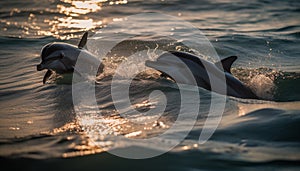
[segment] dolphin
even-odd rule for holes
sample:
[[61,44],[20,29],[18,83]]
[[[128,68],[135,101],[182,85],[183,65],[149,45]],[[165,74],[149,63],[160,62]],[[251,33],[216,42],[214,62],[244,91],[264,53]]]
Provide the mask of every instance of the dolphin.
[[[245,85],[231,74],[230,70],[233,63],[237,58],[236,56],[231,56],[223,59],[217,63],[213,63],[203,59],[195,55],[189,53],[177,51],[169,51],[161,55],[154,61],[147,60],[145,63],[146,66],[159,71],[162,73],[161,76],[168,77],[181,84],[187,84],[197,86],[221,94],[235,97],[239,98],[250,99],[258,99],[258,97],[252,92],[250,88]],[[213,79],[213,83],[218,84],[212,88],[211,83],[211,79]],[[189,76],[188,72],[190,72],[191,77]],[[226,88],[222,88],[222,86],[226,86]]]
[[[60,74],[70,73],[74,72],[77,59],[80,53],[88,57],[87,61],[88,61],[92,64],[98,64],[97,58],[92,54],[86,50],[82,48],[87,44],[88,32],[85,32],[82,37],[78,45],[79,46],[76,46],[69,44],[61,42],[56,42],[50,43],[44,46],[41,51],[41,59],[42,59],[41,63],[37,65],[37,71],[41,71],[45,69],[47,69],[47,71],[44,76],[43,81],[44,85],[47,80],[53,73],[54,72]],[[99,73],[103,71],[103,66],[101,63],[98,69],[98,73]]]

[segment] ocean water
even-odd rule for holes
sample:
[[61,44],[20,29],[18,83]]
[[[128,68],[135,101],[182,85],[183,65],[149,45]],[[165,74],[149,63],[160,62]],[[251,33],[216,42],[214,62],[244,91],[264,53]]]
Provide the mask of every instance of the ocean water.
[[[300,152],[300,58],[299,40],[300,36],[300,2],[293,0],[280,1],[264,0],[243,1],[239,0],[186,1],[182,0],[116,1],[95,0],[95,1],[44,0],[34,1],[13,0],[0,2],[0,118],[0,162],[12,170],[20,169],[25,170],[101,170],[237,170],[299,170]],[[214,93],[200,88],[196,90],[201,100],[190,98],[183,102],[181,94],[196,94],[187,88],[182,90],[175,83],[160,77],[158,73],[152,70],[137,75],[130,85],[130,100],[136,111],[130,110],[125,118],[116,110],[115,103],[123,103],[124,98],[114,102],[111,93],[111,79],[119,63],[138,51],[145,50],[150,57],[156,49],[183,50],[204,54],[207,49],[184,47],[181,42],[195,42],[200,31],[207,38],[221,59],[233,55],[239,56],[233,65],[232,74],[252,89],[261,99],[240,99],[232,97],[226,97],[221,121],[211,138],[203,144],[198,142],[211,108],[224,105],[217,100],[225,97],[217,96],[213,101]],[[84,112],[78,113],[74,107],[72,89],[77,83],[72,83],[72,74],[56,75],[45,84],[41,82],[46,71],[36,72],[36,65],[40,63],[40,51],[45,44],[52,42],[63,42],[77,45],[85,30],[90,33],[90,40],[97,38],[106,45],[124,35],[122,33],[132,31],[131,38],[124,40],[115,46],[108,55],[103,58],[105,69],[98,79],[95,88],[97,107],[101,114],[95,113],[93,106],[85,106]],[[172,134],[179,138],[186,134],[179,144],[166,153],[152,158],[136,160],[119,157],[109,153],[109,150],[123,150],[133,156],[142,149],[155,153],[167,150],[166,146],[172,144],[172,137],[153,143],[133,143],[129,140],[146,139],[159,136],[170,129]],[[199,107],[198,113],[183,111],[186,121],[174,129],[171,129],[177,118],[182,104],[186,104]],[[182,23],[190,23],[194,30],[173,28],[171,20],[175,18]],[[136,64],[119,71],[125,77],[137,71]],[[166,108],[162,115],[158,112],[147,116],[145,112],[165,105]],[[123,17],[142,14],[138,19],[139,23],[135,25]],[[161,94],[150,94],[158,90],[163,91],[166,104],[160,103]],[[109,25],[122,21],[121,32],[118,27],[109,28]],[[203,57],[216,63],[216,57],[208,54]],[[132,33],[141,31],[147,34],[136,36]],[[160,14],[161,18],[151,18],[153,13]],[[174,34],[180,36],[180,40],[171,39]],[[131,121],[144,122],[146,124],[137,124]],[[124,84],[121,80],[117,80],[120,86]],[[128,137],[127,141],[117,137]],[[190,121],[194,122],[190,131]],[[149,100],[149,95],[155,103]]]

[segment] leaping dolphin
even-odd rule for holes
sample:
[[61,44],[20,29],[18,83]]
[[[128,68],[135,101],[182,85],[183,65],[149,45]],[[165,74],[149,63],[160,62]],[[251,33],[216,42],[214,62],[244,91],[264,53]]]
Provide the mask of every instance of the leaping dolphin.
[[[40,71],[46,69],[48,69],[43,79],[44,84],[47,80],[52,74],[54,72],[59,73],[57,74],[71,73],[74,71],[76,62],[78,57],[80,53],[84,54],[88,59],[90,63],[98,63],[96,57],[85,49],[83,49],[87,42],[88,34],[88,32],[85,32],[80,41],[77,47],[73,45],[61,42],[56,42],[50,43],[44,46],[41,51],[41,59],[42,59],[41,63],[37,66],[37,70]],[[98,73],[103,71],[103,65],[101,64],[98,70]]]
[[[186,68],[187,66],[197,84],[195,85],[203,88],[220,94],[227,95],[240,98],[251,99],[258,99],[258,97],[245,85],[231,74],[230,70],[233,63],[237,58],[236,56],[231,56],[224,59],[216,63],[210,62],[192,54],[184,52],[176,51],[171,51],[161,55],[154,61],[147,60],[145,64],[146,66],[154,69],[160,71],[162,76],[171,78],[178,83],[184,84],[188,84],[193,85],[193,81],[188,76]],[[220,84],[217,86],[226,86],[226,91],[222,91],[218,89],[212,89],[210,77],[214,77],[214,80],[218,80],[214,83]],[[176,75],[176,79],[172,78]]]

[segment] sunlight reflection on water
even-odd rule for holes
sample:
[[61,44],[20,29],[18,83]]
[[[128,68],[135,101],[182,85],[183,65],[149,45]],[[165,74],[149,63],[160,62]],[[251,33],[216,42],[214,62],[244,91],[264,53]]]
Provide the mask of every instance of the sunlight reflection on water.
[[[76,38],[76,36],[72,34],[66,35],[61,35],[61,33],[79,32],[97,28],[103,27],[103,22],[100,18],[100,20],[93,19],[84,15],[97,12],[101,10],[103,5],[110,5],[108,6],[117,5],[122,5],[127,4],[126,0],[115,1],[99,0],[80,1],[78,0],[74,1],[68,0],[60,0],[64,3],[56,5],[56,12],[64,15],[63,17],[57,16],[51,19],[44,19],[43,22],[48,24],[52,28],[49,30],[38,30],[38,35],[53,36],[62,40],[67,40],[72,38]],[[69,28],[66,31],[65,28]]]

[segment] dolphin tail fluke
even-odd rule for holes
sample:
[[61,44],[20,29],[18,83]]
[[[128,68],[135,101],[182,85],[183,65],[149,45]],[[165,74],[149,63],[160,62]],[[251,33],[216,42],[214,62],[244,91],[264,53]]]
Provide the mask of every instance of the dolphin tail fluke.
[[43,80],[43,84],[45,84],[48,79],[52,74],[52,71],[50,70],[48,70],[44,76]]
[[86,45],[88,36],[88,32],[86,31],[83,35],[78,45],[78,48],[81,49]]
[[225,72],[231,73],[231,72],[230,70],[233,63],[237,58],[237,56],[232,56],[225,58],[220,61],[215,63],[216,66],[220,68],[222,67]]

